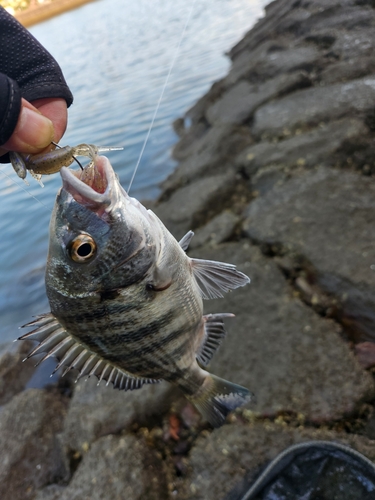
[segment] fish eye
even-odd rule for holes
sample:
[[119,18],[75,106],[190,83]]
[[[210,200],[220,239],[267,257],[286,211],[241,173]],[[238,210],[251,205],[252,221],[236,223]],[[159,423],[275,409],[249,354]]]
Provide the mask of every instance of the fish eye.
[[94,240],[90,235],[86,234],[81,234],[75,238],[71,241],[68,247],[69,254],[72,260],[78,263],[84,263],[88,261],[94,257],[96,253],[97,246]]

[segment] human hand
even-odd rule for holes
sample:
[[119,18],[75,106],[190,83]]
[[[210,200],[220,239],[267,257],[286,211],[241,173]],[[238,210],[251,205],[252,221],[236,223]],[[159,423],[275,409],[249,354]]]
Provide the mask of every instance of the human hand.
[[66,129],[67,121],[67,108],[66,101],[61,98],[47,98],[35,100],[31,103],[22,98],[21,109],[20,115],[15,129],[12,135],[6,143],[1,146],[0,151],[0,156],[10,151],[14,151],[27,154],[33,154],[51,150],[51,141],[59,142]]

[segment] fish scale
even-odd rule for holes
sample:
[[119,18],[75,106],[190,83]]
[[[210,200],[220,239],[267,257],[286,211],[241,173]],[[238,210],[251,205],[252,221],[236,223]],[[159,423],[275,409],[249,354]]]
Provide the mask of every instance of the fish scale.
[[203,315],[203,299],[222,297],[224,293],[247,284],[250,279],[230,264],[191,258],[184,253],[194,233],[190,232],[178,243],[158,217],[123,190],[107,158],[98,156],[83,172],[74,172],[64,167],[61,170],[63,185],[57,197],[50,225],[50,241],[46,272],[46,286],[51,312],[28,324],[35,329],[22,337],[36,340],[40,345],[29,354],[45,353],[43,360],[54,355],[59,361],[58,367],[78,370],[78,377],[94,375],[121,390],[134,390],[163,379],[179,386],[187,397],[213,426],[223,425],[227,413],[251,400],[252,396],[248,389],[219,378],[203,369],[207,365],[225,337],[224,319],[234,316],[230,313]]

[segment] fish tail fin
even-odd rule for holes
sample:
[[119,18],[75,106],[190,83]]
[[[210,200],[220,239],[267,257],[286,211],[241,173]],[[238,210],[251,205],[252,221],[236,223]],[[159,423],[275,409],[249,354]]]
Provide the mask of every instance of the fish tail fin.
[[196,394],[189,397],[190,401],[195,405],[205,419],[214,427],[219,427],[224,424],[227,415],[238,407],[244,405],[252,400],[254,396],[249,390],[241,386],[215,376],[206,372],[207,376],[202,386]]

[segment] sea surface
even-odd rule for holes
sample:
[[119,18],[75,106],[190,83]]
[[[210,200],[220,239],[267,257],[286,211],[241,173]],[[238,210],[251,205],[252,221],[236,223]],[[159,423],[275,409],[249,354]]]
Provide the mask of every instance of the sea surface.
[[[262,15],[266,0],[119,0],[98,0],[32,27],[30,31],[56,58],[74,95],[74,102],[69,111],[69,125],[61,144],[73,146],[84,142],[105,146],[123,146],[125,150],[108,154],[123,186],[127,189],[164,87],[164,93],[131,190],[131,195],[141,199],[151,199],[157,196],[159,183],[166,178],[176,165],[169,152],[177,140],[171,125],[176,118],[180,117],[208,90],[212,83],[225,75],[229,68],[229,59],[224,55],[254,24]],[[59,175],[45,176],[43,189],[30,177],[28,187],[18,178],[9,165],[0,165],[0,344],[9,342],[20,335],[18,327],[30,320],[32,316],[49,311],[44,285],[44,271],[48,242],[48,227],[55,196],[62,182]]]

